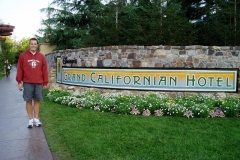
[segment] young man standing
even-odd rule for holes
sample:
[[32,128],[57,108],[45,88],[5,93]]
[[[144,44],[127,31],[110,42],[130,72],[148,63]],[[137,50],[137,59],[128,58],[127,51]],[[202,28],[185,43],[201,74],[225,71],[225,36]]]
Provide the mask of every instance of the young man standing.
[[[43,125],[42,124],[39,119],[40,102],[43,98],[43,89],[47,89],[48,79],[48,72],[47,63],[44,55],[37,51],[38,44],[38,40],[35,38],[31,38],[29,42],[29,49],[24,52],[20,54],[18,61],[16,80],[18,83],[18,89],[21,91],[23,88],[23,98],[25,102],[26,100],[26,108],[29,118],[29,122],[27,126],[28,128],[32,128],[34,124],[35,125],[39,127]],[[34,115],[33,117],[33,113],[34,111]]]

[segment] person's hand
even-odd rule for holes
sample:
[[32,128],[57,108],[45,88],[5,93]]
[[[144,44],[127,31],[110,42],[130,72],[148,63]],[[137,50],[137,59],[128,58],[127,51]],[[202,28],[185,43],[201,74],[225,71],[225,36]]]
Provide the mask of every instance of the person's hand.
[[48,86],[43,86],[43,89],[46,89],[47,87]]
[[21,92],[23,88],[23,87],[22,83],[18,83],[18,88]]

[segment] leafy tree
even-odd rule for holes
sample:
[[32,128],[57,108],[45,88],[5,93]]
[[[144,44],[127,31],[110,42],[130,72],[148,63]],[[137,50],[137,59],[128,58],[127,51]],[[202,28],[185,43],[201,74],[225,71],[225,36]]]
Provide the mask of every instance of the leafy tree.
[[14,45],[15,45],[14,41],[12,41],[7,35],[6,37],[2,37],[7,39],[3,42],[2,43],[2,54],[0,54],[0,72],[3,72],[4,70],[4,62],[7,58],[12,65],[15,61],[14,62],[15,54]]
[[15,63],[17,63],[19,56],[22,52],[26,51],[29,47],[29,42],[30,38],[24,38],[22,39],[18,42],[15,44],[15,49],[16,47],[15,52]]
[[[51,7],[42,9],[42,11],[48,14],[48,18],[42,21],[44,27],[38,31],[49,36],[40,38],[44,41],[48,38],[50,39],[50,45],[57,45],[57,49],[80,48],[82,47],[112,45],[158,45],[162,44],[167,45],[189,45],[193,44],[212,45],[227,45],[240,44],[236,40],[239,34],[240,18],[239,3],[234,0],[109,0],[104,3],[100,0],[54,0]],[[235,5],[237,9],[232,9]]]
[[[186,18],[190,21],[197,21],[193,27],[199,32],[195,35],[198,44],[207,45],[237,45],[237,35],[239,35],[239,21],[237,21],[237,16],[240,21],[240,2],[235,0],[172,0],[181,3],[181,11],[186,13]],[[235,5],[235,10],[234,8]]]
[[[204,45],[226,45],[224,46],[233,45],[237,45],[236,41],[237,35],[240,35],[239,32],[239,21],[234,22],[234,20],[235,14],[239,14],[239,20],[240,20],[240,12],[239,11],[235,13],[235,12],[233,8],[234,8],[233,1],[219,0],[214,3],[212,9],[212,13],[208,16],[204,17],[202,22],[198,23],[199,33],[198,32],[199,37],[199,41]],[[236,3],[239,7],[240,9],[240,3]],[[238,25],[238,30],[237,28]]]
[[101,12],[101,8],[98,8],[104,5],[100,1],[96,0],[91,1],[87,0],[76,1],[76,0],[68,2],[69,1],[62,1],[56,0],[51,4],[57,5],[61,9],[57,9],[49,7],[41,10],[44,12],[48,13],[50,18],[43,20],[43,24],[44,24],[46,28],[42,29],[41,32],[50,33],[50,44],[57,44],[58,48],[56,49],[77,48],[82,47],[88,43],[89,40],[92,44],[98,40],[94,36],[93,40],[91,34],[98,33],[96,30],[91,28],[97,28],[96,20]]
[[180,4],[178,3],[169,3],[166,8],[164,8],[163,12],[165,17],[163,19],[163,34],[164,40],[163,44],[166,45],[187,45],[196,44],[197,38],[196,39],[197,30],[199,29],[195,28],[195,24],[190,23],[188,19],[184,16],[186,14],[180,8]]

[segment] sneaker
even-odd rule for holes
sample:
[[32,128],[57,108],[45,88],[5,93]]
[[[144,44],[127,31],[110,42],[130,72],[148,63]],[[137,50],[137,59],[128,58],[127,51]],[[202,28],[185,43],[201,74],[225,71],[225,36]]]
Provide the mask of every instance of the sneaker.
[[38,127],[41,127],[42,125],[42,124],[38,118],[34,118],[34,125]]
[[28,128],[32,128],[33,126],[33,119],[30,119],[27,126]]

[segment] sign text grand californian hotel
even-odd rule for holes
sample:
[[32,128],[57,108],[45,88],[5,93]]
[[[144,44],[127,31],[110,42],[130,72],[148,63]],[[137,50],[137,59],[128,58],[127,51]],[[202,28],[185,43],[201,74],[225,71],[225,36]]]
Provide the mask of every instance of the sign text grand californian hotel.
[[165,91],[200,91],[233,92],[237,92],[237,85],[238,69],[172,69],[137,69],[105,68],[74,68],[62,67],[58,65],[57,68],[57,82],[65,84],[85,86],[92,87],[96,87],[118,89],[131,89],[142,90]]

